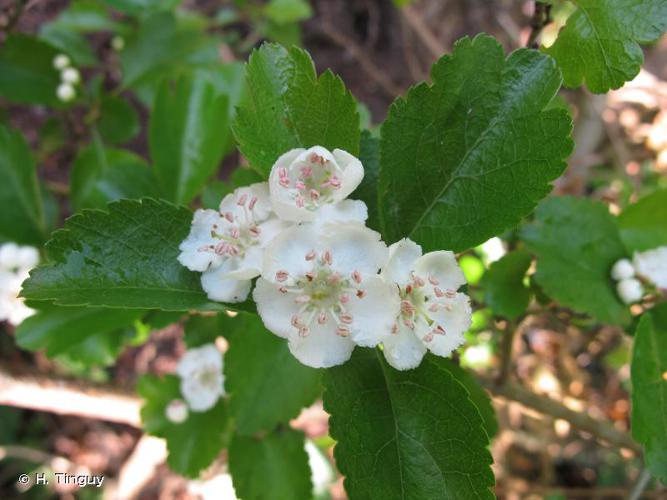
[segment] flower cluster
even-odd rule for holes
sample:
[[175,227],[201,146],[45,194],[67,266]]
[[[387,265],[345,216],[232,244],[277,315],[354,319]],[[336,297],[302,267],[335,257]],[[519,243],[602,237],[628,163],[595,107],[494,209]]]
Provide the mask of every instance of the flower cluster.
[[617,283],[616,290],[623,303],[630,304],[640,301],[645,293],[645,287],[642,281],[659,289],[667,290],[667,246],[662,246],[657,248],[642,252],[635,252],[632,261],[628,259],[622,259],[616,262],[612,268],[611,275]]
[[165,409],[165,415],[172,423],[180,423],[186,420],[188,416],[188,409],[194,412],[203,412],[212,408],[224,394],[223,356],[214,344],[207,344],[202,346],[188,350],[179,361],[176,371],[181,380],[180,387],[181,393],[186,402],[176,399],[170,402]]
[[34,310],[26,306],[22,298],[18,297],[23,281],[28,278],[29,273],[32,268],[36,267],[39,262],[39,254],[36,248],[25,246],[19,246],[14,243],[5,243],[0,248],[0,321],[8,321],[14,325],[18,325],[26,318],[34,314]]
[[357,345],[368,347],[380,345],[389,364],[401,370],[417,367],[427,350],[441,356],[448,356],[463,343],[463,335],[471,324],[470,298],[458,291],[465,279],[453,253],[446,250],[423,254],[420,245],[406,238],[388,247],[378,233],[365,226],[367,207],[362,201],[346,199],[362,181],[364,173],[362,163],[348,152],[315,146],[309,149],[294,149],[282,155],[273,166],[268,181],[237,189],[223,199],[218,210],[196,210],[189,236],[180,245],[179,261],[191,270],[201,272],[202,286],[210,299],[225,302],[242,302],[249,296],[253,278],[258,278],[253,293],[258,312],[267,328],[276,335],[287,339],[290,351],[301,363],[314,367],[329,367],[344,363]]
[[59,100],[63,102],[68,102],[73,100],[76,96],[76,86],[80,83],[81,77],[79,72],[76,68],[72,67],[69,57],[64,54],[59,54],[53,58],[53,67],[60,72],[60,77],[61,81],[56,90],[56,94]]

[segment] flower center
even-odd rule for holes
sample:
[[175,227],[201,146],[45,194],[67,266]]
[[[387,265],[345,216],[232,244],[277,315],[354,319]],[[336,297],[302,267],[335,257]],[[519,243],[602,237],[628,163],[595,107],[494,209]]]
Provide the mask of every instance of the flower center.
[[217,370],[213,369],[204,369],[197,372],[196,379],[202,386],[212,388],[217,388],[219,377]]
[[290,190],[295,204],[298,208],[306,208],[310,210],[314,210],[324,203],[330,202],[335,192],[340,189],[341,183],[330,160],[314,153],[306,160],[297,163],[289,169],[282,167],[278,170],[279,180],[279,185],[285,189]]
[[311,250],[304,257],[306,261],[312,262],[311,270],[300,276],[290,276],[288,272],[282,270],[277,272],[275,278],[281,284],[279,288],[281,293],[294,295],[294,302],[300,306],[298,312],[291,317],[291,324],[299,333],[303,337],[308,336],[314,321],[321,326],[332,320],[336,327],[336,334],[346,338],[350,333],[350,326],[353,322],[353,317],[349,312],[347,306],[353,296],[360,300],[366,295],[361,286],[362,280],[361,272],[355,270],[348,276],[342,275],[331,267],[333,260],[332,252],[328,250],[318,256],[316,252]]
[[242,194],[237,201],[237,205],[242,208],[242,211],[237,211],[237,215],[229,211],[220,213],[229,224],[221,230],[220,226],[216,224],[213,225],[211,231],[211,237],[220,240],[218,244],[205,246],[199,250],[207,251],[211,251],[221,256],[244,257],[246,252],[250,247],[260,244],[259,236],[261,232],[258,223],[258,218],[255,209],[258,198],[253,196],[249,201],[247,194]]

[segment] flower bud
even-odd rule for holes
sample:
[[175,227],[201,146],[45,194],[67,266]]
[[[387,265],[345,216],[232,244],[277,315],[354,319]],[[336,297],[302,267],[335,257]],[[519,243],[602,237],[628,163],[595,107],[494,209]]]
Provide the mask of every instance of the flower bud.
[[54,68],[61,71],[70,66],[70,60],[68,56],[64,54],[59,54],[54,57],[54,58],[52,63]]
[[79,83],[81,79],[79,71],[75,68],[65,68],[61,73],[61,78],[62,82],[67,83],[74,85]]
[[111,41],[111,47],[116,51],[120,51],[124,49],[125,43],[124,38],[120,36],[114,36]]
[[626,279],[633,278],[635,274],[635,270],[632,264],[629,259],[624,258],[617,261],[612,268],[611,273],[612,278],[618,281]]
[[636,279],[630,278],[621,280],[617,285],[617,292],[622,301],[627,304],[631,304],[639,301],[642,297],[644,292],[642,284]]
[[165,415],[168,420],[173,423],[178,424],[183,423],[188,417],[188,408],[186,404],[183,400],[177,399],[173,399],[167,406],[165,410]]
[[57,98],[63,102],[68,102],[75,98],[76,93],[74,88],[71,84],[67,83],[61,83],[57,88],[56,92]]

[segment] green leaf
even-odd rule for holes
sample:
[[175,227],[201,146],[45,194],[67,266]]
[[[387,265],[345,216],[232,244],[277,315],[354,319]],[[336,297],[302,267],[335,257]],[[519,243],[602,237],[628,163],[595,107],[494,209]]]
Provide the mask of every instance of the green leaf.
[[154,181],[153,176],[145,161],[133,153],[123,150],[103,147],[98,141],[81,151],[74,162],[71,177],[72,202],[75,209],[88,208],[105,208],[108,202],[125,198],[129,199],[155,195]]
[[[207,316],[191,315],[184,324],[184,340],[188,349],[199,347],[203,345],[215,342],[217,337],[221,337],[225,332],[220,323],[218,316],[214,316],[206,315]],[[229,385],[225,383],[226,388]]]
[[125,25],[112,19],[107,9],[96,0],[76,0],[71,2],[67,8],[61,11],[55,20],[50,23],[56,25],[62,29],[80,33],[87,33],[103,31],[112,32],[125,31]]
[[45,237],[45,229],[46,225],[40,189],[37,180],[35,164],[30,151],[23,137],[19,132],[0,125],[0,204],[3,208],[0,212],[0,240],[12,241],[22,244],[40,245]]
[[189,477],[196,477],[200,471],[209,466],[227,444],[230,424],[223,398],[211,409],[205,412],[190,412],[186,422],[176,424],[168,421],[165,415],[165,409],[172,399],[182,399],[179,378],[170,374],[161,379],[153,376],[144,376],[139,380],[138,391],[145,401],[141,414],[144,430],[149,434],[166,439],[169,454],[167,462],[174,471]]
[[225,330],[230,343],[230,348],[225,356],[226,387],[231,396],[229,407],[230,414],[235,417],[238,433],[246,435],[261,431],[269,431],[280,423],[287,423],[291,419],[297,417],[301,409],[313,403],[321,393],[320,381],[321,371],[304,366],[291,355],[285,341],[266,330],[258,316],[247,314],[241,314],[234,318],[225,318]]
[[303,0],[271,0],[264,8],[264,14],[272,21],[278,24],[285,24],[298,22],[312,17],[312,9],[307,1]]
[[123,347],[129,340],[126,330],[146,312],[141,310],[116,310],[93,308],[69,308],[47,307],[22,322],[16,331],[16,341],[21,348],[33,351],[44,350],[49,357],[66,354],[89,365],[94,364],[110,364]]
[[182,0],[103,0],[105,3],[121,12],[131,15],[138,16],[143,16],[157,11],[166,10],[170,10],[180,4]]
[[127,142],[136,136],[141,130],[138,113],[130,103],[121,97],[110,95],[103,95],[100,101],[100,118],[98,123],[98,127],[100,134],[105,141],[111,144],[121,144]]
[[428,353],[417,370],[395,371],[385,362],[380,351],[356,348],[348,363],[328,370],[324,380],[325,389],[324,398],[325,409],[330,413],[330,434],[338,442],[334,451],[338,468],[345,477],[345,487],[350,498],[415,499],[423,500],[449,498],[494,498],[489,488],[495,484],[490,466],[492,459],[488,449],[489,439],[483,427],[484,421],[465,388],[437,358]]
[[369,130],[365,130],[361,132],[360,153],[359,158],[364,168],[364,176],[362,182],[350,196],[351,199],[358,199],[364,201],[368,209],[368,218],[366,225],[375,231],[380,231],[380,226],[378,202],[378,179],[380,167],[380,140],[372,136]]
[[214,85],[205,78],[181,78],[172,88],[169,82],[163,83],[158,92],[149,127],[149,144],[158,182],[166,198],[177,203],[187,204],[197,195],[208,179],[216,170],[222,158],[224,142],[220,140],[221,132],[229,128],[228,113],[228,100],[226,96],[218,94]]
[[221,201],[225,195],[231,193],[237,188],[259,182],[263,180],[256,171],[243,167],[237,167],[233,172],[228,181],[218,181],[208,182],[204,187],[202,194],[202,204],[205,208],[218,209]]
[[232,438],[229,450],[229,467],[236,493],[245,500],[308,500],[312,498],[312,484],[310,478],[310,471],[303,433],[289,429],[279,429],[261,438],[236,435]]
[[179,243],[189,234],[192,214],[188,209],[174,206],[167,201],[146,200],[123,200],[109,204],[108,211],[85,210],[67,220],[63,229],[56,232],[47,244],[50,262],[33,270],[30,277],[23,285],[22,295],[28,299],[52,301],[60,305],[86,305],[102,307],[150,309],[177,311],[201,310],[220,311],[227,307],[223,304],[209,301],[201,288],[199,273],[190,272],[177,261]]
[[622,241],[630,254],[648,250],[667,244],[667,189],[662,189],[642,198],[635,203],[627,207],[618,217],[618,224]]
[[544,201],[536,211],[536,221],[522,229],[521,236],[530,250],[537,258],[536,280],[546,293],[564,305],[578,311],[589,313],[601,321],[616,324],[627,324],[630,319],[628,307],[622,303],[616,295],[610,275],[611,268],[616,261],[626,255],[615,220],[604,204],[590,200],[570,197],[555,197]]
[[530,254],[523,250],[517,250],[507,254],[497,261],[492,263],[482,282],[485,291],[484,302],[499,316],[503,316],[509,319],[515,319],[526,311],[530,300],[530,291],[523,281],[532,259]]
[[294,47],[288,51],[280,45],[266,43],[251,54],[246,72],[247,97],[239,109],[233,129],[241,151],[255,169],[266,178],[278,156],[294,148],[320,145],[331,150],[337,148],[345,150],[354,155],[359,154],[359,118],[354,99],[339,77],[328,71],[317,77],[313,62],[307,52]]
[[667,484],[667,379],[665,375],[667,371],[667,303],[662,303],[643,315],[638,325],[634,340],[631,368],[632,394],[632,433],[634,438],[645,447],[645,460],[652,474]]
[[564,160],[572,149],[570,117],[562,110],[543,111],[560,87],[561,77],[554,60],[533,50],[519,49],[505,59],[501,45],[489,36],[480,35],[473,39],[465,38],[457,42],[452,55],[441,58],[431,69],[433,85],[422,83],[394,102],[382,130],[380,183],[379,188],[385,239],[391,242],[407,236],[421,244],[425,251],[444,249],[460,251],[481,243],[515,225],[551,190],[551,183],[566,167]]
[[0,51],[0,94],[15,103],[28,104],[44,104],[57,106],[61,104],[56,95],[56,89],[60,82],[59,73],[53,67],[53,58],[60,52],[49,44],[34,37],[22,34],[13,34],[8,37]]
[[54,23],[48,23],[40,27],[39,38],[45,41],[62,52],[70,56],[72,60],[76,65],[83,66],[93,66],[96,62],[96,58],[86,38],[81,34],[62,27]]
[[611,89],[619,88],[627,81],[632,80],[639,72],[643,59],[642,49],[639,44],[647,44],[656,41],[667,27],[667,0],[576,0],[577,10],[568,18],[565,28],[561,30],[555,44],[544,50],[557,60],[562,70],[566,87],[576,87],[585,82],[588,88],[595,93],[604,93]]

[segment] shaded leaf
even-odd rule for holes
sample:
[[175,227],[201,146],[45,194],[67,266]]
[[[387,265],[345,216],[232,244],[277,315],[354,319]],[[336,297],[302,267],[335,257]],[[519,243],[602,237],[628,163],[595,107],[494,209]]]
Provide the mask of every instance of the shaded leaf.
[[100,134],[105,141],[111,144],[119,144],[127,142],[136,136],[141,130],[138,113],[130,103],[121,97],[110,95],[103,95],[100,101],[100,118],[98,123],[98,127]]
[[358,199],[364,201],[368,209],[368,218],[366,225],[373,230],[380,231],[380,227],[378,201],[378,179],[380,167],[380,140],[372,136],[369,130],[364,130],[361,135],[360,150],[359,158],[364,168],[364,176],[362,182],[350,196],[351,199]]
[[667,244],[667,189],[662,189],[642,198],[635,203],[627,207],[618,217],[618,222],[621,238],[629,253],[645,251]]
[[515,319],[526,311],[530,300],[530,290],[523,282],[527,271],[530,266],[532,259],[530,254],[523,250],[517,250],[507,254],[497,261],[492,263],[488,271],[484,276],[482,283],[485,291],[484,302],[493,310],[496,315],[503,316],[509,319]]

